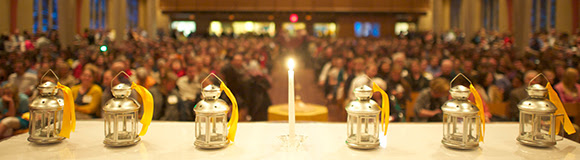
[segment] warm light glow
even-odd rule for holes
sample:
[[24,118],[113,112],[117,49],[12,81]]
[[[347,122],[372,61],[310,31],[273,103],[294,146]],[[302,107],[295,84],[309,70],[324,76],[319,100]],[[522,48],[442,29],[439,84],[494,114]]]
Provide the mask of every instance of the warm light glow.
[[289,59],[288,61],[288,65],[289,69],[291,69],[292,70],[295,66],[295,61],[293,59]]
[[210,24],[210,33],[212,33],[218,36],[220,36],[222,34],[223,30],[222,31],[222,26],[221,22],[217,21],[212,21]]
[[248,32],[252,32],[254,29],[254,23],[250,21],[246,21],[248,22],[245,22],[245,31]]
[[298,20],[298,15],[296,14],[291,14],[289,20],[294,23],[295,22],[299,21]]
[[191,32],[192,33],[196,31],[196,25],[195,21],[173,21],[171,24],[171,28],[183,33],[184,36],[188,36]]

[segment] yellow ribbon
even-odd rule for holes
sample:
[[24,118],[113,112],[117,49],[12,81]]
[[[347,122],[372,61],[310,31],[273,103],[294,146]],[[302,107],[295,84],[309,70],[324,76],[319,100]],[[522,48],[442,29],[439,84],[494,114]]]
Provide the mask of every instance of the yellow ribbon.
[[76,121],[75,108],[73,95],[71,89],[68,87],[63,85],[59,82],[57,82],[57,84],[56,88],[57,88],[63,91],[64,99],[63,116],[61,133],[60,131],[59,136],[70,138],[70,132],[74,132],[76,127]]
[[389,122],[390,112],[390,107],[388,95],[385,91],[380,88],[377,84],[373,82],[372,90],[373,94],[375,92],[381,92],[382,104],[379,108],[381,111],[381,126],[383,130],[385,136],[386,136]]
[[226,94],[232,103],[232,112],[230,120],[227,125],[229,128],[227,137],[229,141],[234,142],[235,138],[235,133],[236,135],[238,121],[239,117],[238,110],[238,105],[236,100],[233,94],[229,88],[224,84],[226,83],[221,82],[220,86],[220,90],[225,91]]
[[479,130],[480,138],[479,136],[479,141],[482,142],[484,141],[485,127],[485,119],[486,119],[483,105],[481,97],[475,88],[471,83],[470,86],[470,91],[473,95],[475,100],[475,103],[479,111],[478,114],[480,117],[482,128],[483,129]]
[[142,122],[143,126],[139,134],[139,136],[144,136],[146,133],[151,122],[153,113],[153,98],[151,94],[147,89],[142,86],[132,82],[131,88],[136,90],[137,93],[142,97],[144,109],[144,112],[140,122],[141,124]]
[[557,108],[556,112],[554,113],[557,115],[561,114],[565,116],[561,117],[556,117],[556,127],[555,125],[556,130],[556,134],[558,134],[560,130],[560,124],[564,123],[562,124],[564,125],[564,129],[568,134],[572,134],[576,132],[565,110],[561,101],[556,92],[552,87],[550,83],[548,82],[546,86],[546,88],[548,91],[548,95],[549,99]]

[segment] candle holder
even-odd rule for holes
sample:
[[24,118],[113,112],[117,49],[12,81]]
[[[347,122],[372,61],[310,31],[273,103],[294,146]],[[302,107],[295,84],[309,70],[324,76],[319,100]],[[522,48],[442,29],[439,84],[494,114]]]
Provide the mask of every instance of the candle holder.
[[[520,110],[519,131],[519,135],[517,139],[520,143],[528,146],[539,147],[548,147],[556,145],[557,141],[563,140],[563,135],[557,136],[560,131],[560,124],[562,124],[565,131],[570,134],[575,132],[575,131],[557,94],[553,89],[548,81],[546,87],[537,84],[531,85],[531,81],[544,74],[539,74],[531,80],[526,90],[529,96],[528,98],[521,101],[517,106]],[[549,99],[545,98],[548,94]]]
[[[42,76],[40,81],[42,81],[49,72],[53,74],[57,81],[57,85],[49,81],[38,85],[39,96],[32,100],[32,102],[29,107],[30,111],[29,138],[26,140],[38,144],[47,144],[58,143],[70,137],[70,132],[75,130],[75,122],[74,105],[72,95],[69,88],[60,84],[57,76],[51,69]],[[58,96],[57,93],[60,88],[64,95],[64,99]]]
[[[195,139],[194,146],[205,149],[214,149],[223,148],[234,141],[237,127],[238,113],[237,103],[233,94],[217,76],[212,73],[201,82],[203,84],[210,76],[214,76],[221,82],[220,87],[211,84],[202,89],[203,99],[194,107],[194,111],[197,115],[195,121]],[[232,102],[232,115],[230,121],[227,123],[227,114],[230,109],[227,103],[223,100],[219,98],[223,90]]]
[[283,147],[286,148],[286,151],[298,151],[306,137],[302,135],[296,135],[295,132],[295,101],[296,103],[295,96],[294,75],[294,71],[295,63],[293,59],[289,59],[288,64],[289,69],[288,72],[288,114],[289,134],[287,135],[283,135],[279,137],[282,141],[283,143]]
[[303,143],[308,137],[304,135],[295,135],[293,141],[291,138],[290,140],[290,135],[282,135],[278,137],[282,142],[282,146],[284,150],[289,152],[292,151],[298,151],[302,149],[303,147]]
[[[106,146],[117,147],[135,145],[141,140],[140,136],[145,136],[152,118],[153,110],[153,99],[151,93],[143,87],[134,83],[131,86],[121,83],[110,89],[114,97],[108,101],[103,108],[105,138],[103,142]],[[140,132],[137,131],[139,118],[138,113],[140,106],[136,100],[129,97],[131,93],[132,89],[134,89],[141,95],[143,100],[144,112],[141,121],[143,125]],[[116,79],[119,75],[123,74],[128,77],[129,77],[123,70],[112,79]]]
[[[480,110],[477,106],[477,100],[475,104],[469,101],[468,98],[471,94],[471,81],[466,77],[460,73],[450,82],[450,86],[452,86],[454,80],[460,76],[463,76],[470,84],[470,88],[468,88],[462,85],[458,85],[450,89],[450,92],[452,99],[444,103],[441,108],[443,115],[443,137],[441,141],[445,147],[456,149],[474,149],[478,147],[480,140],[483,140],[482,129],[484,123],[481,119],[483,114],[483,110]],[[475,93],[473,93],[476,100],[480,96]]]

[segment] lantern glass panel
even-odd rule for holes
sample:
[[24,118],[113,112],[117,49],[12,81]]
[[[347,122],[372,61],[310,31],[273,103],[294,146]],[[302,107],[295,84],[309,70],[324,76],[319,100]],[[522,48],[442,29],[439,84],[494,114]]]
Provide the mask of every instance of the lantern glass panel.
[[48,138],[57,137],[60,132],[61,128],[62,111],[33,111],[31,116],[31,120],[33,125],[31,129],[32,136],[37,137],[43,137]]
[[469,140],[468,141],[473,142],[477,142],[479,141],[479,137],[480,135],[478,133],[480,128],[477,126],[481,126],[478,124],[481,123],[479,117],[472,117],[468,118],[465,118],[469,120],[468,127],[468,136]]
[[523,126],[522,125],[523,132],[520,134],[527,139],[535,141],[541,141],[550,142],[554,141],[555,136],[553,134],[551,129],[552,127],[552,122],[553,120],[551,115],[549,114],[525,114],[524,112],[522,119],[521,118]]
[[532,132],[533,119],[533,115],[532,114],[524,113],[522,112],[520,116],[520,121],[522,128],[522,132],[519,133],[523,136],[526,135],[527,135]]
[[357,116],[349,115],[349,122],[347,131],[348,135],[348,141],[350,142],[367,143],[375,143],[379,140],[377,139],[378,135],[378,117],[373,115],[371,116]]
[[479,137],[478,132],[479,117],[462,117],[452,116],[448,114],[444,114],[444,138],[452,141],[461,142],[478,142]]
[[136,113],[132,112],[128,113],[126,113],[110,114],[106,115],[105,130],[107,134],[106,138],[111,140],[118,141],[126,141],[124,140],[132,141],[137,136],[136,132],[137,128],[136,121]]
[[360,127],[359,122],[359,116],[349,115],[349,124],[350,128],[348,132],[349,132],[348,139],[349,142],[357,142],[357,135]]
[[199,141],[206,141],[205,135],[207,135],[207,128],[209,128],[208,117],[199,115],[197,117],[196,115],[196,120],[197,126],[196,124],[197,130],[196,139]]
[[227,133],[226,131],[227,121],[226,123],[227,118],[223,115],[219,115],[221,116],[217,116],[211,119],[212,120],[211,124],[212,123],[211,129],[212,131],[212,141],[214,141],[213,139],[215,139],[215,141],[224,141],[226,140],[226,138],[225,134]]

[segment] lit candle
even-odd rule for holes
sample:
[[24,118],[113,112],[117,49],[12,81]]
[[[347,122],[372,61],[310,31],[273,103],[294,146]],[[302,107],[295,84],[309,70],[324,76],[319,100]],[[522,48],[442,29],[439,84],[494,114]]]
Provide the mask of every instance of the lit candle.
[[288,62],[289,71],[288,72],[289,83],[288,88],[288,110],[289,130],[289,143],[290,145],[294,145],[295,135],[295,112],[294,83],[294,72],[293,68],[295,67],[295,63],[293,59],[290,59]]

